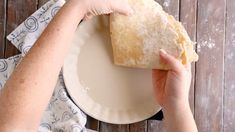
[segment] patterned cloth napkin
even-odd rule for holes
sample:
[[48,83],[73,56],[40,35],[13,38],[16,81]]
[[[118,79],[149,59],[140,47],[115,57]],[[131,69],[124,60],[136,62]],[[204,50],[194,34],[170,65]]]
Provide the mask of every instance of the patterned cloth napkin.
[[[0,90],[3,86],[10,75],[21,59],[29,50],[45,28],[46,28],[48,24],[52,19],[53,17],[65,2],[64,0],[51,0],[43,6],[33,14],[30,16],[6,38],[14,44],[22,54],[11,57],[7,59],[0,59]],[[39,129],[39,132],[48,132],[53,131],[53,132],[57,131],[62,132],[74,132],[87,131],[85,128],[86,120],[86,116],[73,102],[69,97],[65,88],[65,84],[64,83],[62,74],[60,74],[58,81],[56,85],[55,89],[48,106],[43,115]]]

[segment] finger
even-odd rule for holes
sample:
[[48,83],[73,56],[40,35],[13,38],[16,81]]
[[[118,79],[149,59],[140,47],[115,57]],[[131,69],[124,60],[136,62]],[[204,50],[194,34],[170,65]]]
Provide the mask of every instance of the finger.
[[152,74],[158,78],[159,76],[160,78],[166,74],[167,74],[167,71],[163,70],[153,69],[152,72]]
[[113,11],[124,15],[130,15],[134,13],[133,9],[131,7],[127,2],[120,0],[115,0],[111,3],[111,7]]
[[183,70],[184,66],[181,62],[174,57],[167,53],[165,50],[161,49],[160,52],[160,56],[163,62],[167,64],[171,70],[175,71],[176,72],[181,72]]
[[90,14],[86,14],[84,18],[84,21],[88,21],[88,20],[92,19],[93,16]]
[[165,77],[167,75],[167,71],[163,70],[153,69],[152,72],[152,76],[154,80],[155,81],[161,80],[160,79]]
[[152,69],[152,73],[158,76],[160,75],[161,76],[167,74],[167,71],[163,70],[156,69]]
[[169,71],[161,70],[152,70],[152,78],[153,86],[155,93],[157,97],[157,98],[161,98],[161,97],[164,93],[166,79],[167,73]]

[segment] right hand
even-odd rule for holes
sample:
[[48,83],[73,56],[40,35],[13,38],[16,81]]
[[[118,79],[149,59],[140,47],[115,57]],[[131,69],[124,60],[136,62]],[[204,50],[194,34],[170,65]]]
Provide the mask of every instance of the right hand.
[[126,0],[75,0],[77,1],[81,4],[82,4],[86,11],[86,13],[84,17],[85,20],[91,19],[94,16],[106,14],[109,14],[115,12],[126,15],[132,14],[133,12],[132,8],[129,5]]
[[153,76],[153,81],[156,98],[158,102],[163,108],[164,109],[171,109],[176,107],[180,107],[183,105],[188,105],[189,103],[188,99],[190,86],[191,82],[191,64],[184,65],[174,57],[170,55],[163,50],[160,50],[160,56],[161,60],[169,66],[170,70],[166,71],[160,70],[153,70],[152,74]]

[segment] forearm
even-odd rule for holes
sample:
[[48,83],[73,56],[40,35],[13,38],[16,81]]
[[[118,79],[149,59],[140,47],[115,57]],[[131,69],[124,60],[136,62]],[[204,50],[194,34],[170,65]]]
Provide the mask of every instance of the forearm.
[[79,23],[84,16],[86,10],[75,0],[70,0],[64,5],[42,34],[35,44],[29,52],[18,66],[9,79],[6,83],[5,87],[0,93],[0,128],[5,125],[18,127],[24,129],[36,129],[40,121],[41,116],[47,105],[51,96],[57,80],[58,75],[63,64],[65,56],[68,51],[74,33]]
[[188,102],[186,102],[182,104],[178,104],[166,106],[166,108],[163,108],[164,118],[164,122],[166,129],[167,132],[196,132],[198,131],[194,120],[193,115],[192,113]]

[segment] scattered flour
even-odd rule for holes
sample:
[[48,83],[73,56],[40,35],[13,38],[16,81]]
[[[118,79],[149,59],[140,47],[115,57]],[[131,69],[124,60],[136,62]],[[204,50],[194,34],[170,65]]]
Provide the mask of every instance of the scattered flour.
[[201,42],[197,44],[197,51],[200,52],[201,50],[201,48],[205,48],[212,49],[215,47],[215,40],[212,40],[210,37],[209,39]]
[[167,0],[165,2],[164,0],[163,6],[165,7],[169,7],[170,2],[171,1]]
[[[211,25],[210,29],[213,29],[211,30],[207,29],[209,30],[205,30],[207,31],[203,34],[205,35],[201,37],[204,38],[204,39],[198,42],[197,47],[197,51],[200,52],[202,48],[203,49],[205,48],[209,49],[213,49],[216,48],[216,38],[212,38],[213,34],[216,34],[214,35],[219,34],[224,34],[223,31],[224,33],[224,29],[220,27],[222,26],[221,25],[220,23],[216,23],[218,24]],[[205,19],[203,24],[205,24],[205,22],[208,26],[208,19]]]
[[189,16],[189,14],[187,14],[186,13],[185,18],[188,18]]
[[201,45],[199,43],[195,46],[197,46],[197,52],[200,52],[201,50]]
[[235,91],[235,84],[232,84],[231,89]]
[[234,56],[234,53],[233,52],[231,53],[227,56],[227,59],[232,60]]
[[232,44],[235,48],[235,34],[232,34]]
[[[235,48],[235,34],[232,34],[232,44]],[[233,23],[233,28],[232,26],[234,32],[235,28],[235,23]]]

